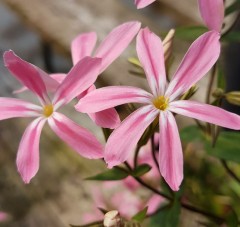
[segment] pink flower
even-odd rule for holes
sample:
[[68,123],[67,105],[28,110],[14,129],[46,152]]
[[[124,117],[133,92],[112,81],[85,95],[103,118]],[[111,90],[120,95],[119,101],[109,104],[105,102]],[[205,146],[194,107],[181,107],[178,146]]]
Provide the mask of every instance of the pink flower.
[[0,211],[0,223],[3,222],[5,222],[9,217],[9,215],[5,212]]
[[[17,158],[17,168],[24,182],[28,184],[38,171],[39,165],[39,143],[41,131],[45,123],[48,121],[49,125],[56,134],[64,141],[81,155],[87,158],[101,158],[103,155],[103,148],[94,135],[84,128],[78,125],[60,113],[56,112],[58,108],[68,103],[80,93],[85,90],[94,83],[99,73],[101,65],[101,59],[97,58],[85,57],[74,66],[61,84],[57,88],[52,100],[50,100],[47,92],[47,88],[52,83],[54,86],[57,82],[47,75],[41,70],[35,66],[23,60],[14,54],[13,51],[8,51],[4,53],[4,59],[5,65],[16,79],[17,79],[37,96],[41,104],[41,107],[28,102],[13,98],[0,97],[0,120],[18,117],[37,117],[27,128],[21,140],[18,151]],[[48,80],[47,86],[45,79]]]
[[[97,37],[95,32],[84,33],[79,35],[72,41],[71,48],[72,59],[74,66],[82,59],[87,56],[93,56],[102,59],[102,63],[100,69],[99,74],[101,73],[122,53],[139,31],[141,24],[138,22],[133,21],[122,24],[112,30],[108,35],[102,42],[93,54],[93,51],[96,45]],[[91,119],[99,126],[105,128],[116,128],[120,123],[120,119],[118,114],[114,108],[110,108],[96,113],[92,113],[88,114]],[[66,75],[62,73],[58,73],[49,75],[59,83],[63,81]],[[79,99],[83,97],[91,91],[97,88],[92,84],[89,88],[82,92],[78,96]],[[16,92],[20,92],[27,89],[22,88]],[[51,86],[53,91],[57,87]]]
[[157,0],[134,0],[134,2],[138,9],[139,9],[143,8],[147,6]]
[[[139,152],[138,159],[138,164],[147,164],[152,167],[151,170],[142,177],[145,181],[152,183],[157,187],[159,186],[160,178],[159,170],[154,162],[151,151],[151,141],[149,140],[147,144],[142,147],[141,148]],[[141,185],[131,176],[130,176],[123,180],[123,183],[131,190],[137,190]],[[129,164],[133,167],[134,165],[134,153],[133,151],[130,155],[131,157],[127,160]],[[156,146],[158,146],[159,141],[158,136],[159,138],[159,134],[157,132],[154,137],[155,141],[154,140]],[[157,185],[154,184],[158,183],[157,184]]]
[[75,107],[80,111],[90,113],[123,104],[132,102],[145,104],[144,106],[135,111],[123,121],[119,127],[115,129],[109,138],[106,145],[104,158],[110,168],[119,164],[127,160],[146,128],[153,122],[155,118],[159,117],[160,132],[159,139],[159,164],[161,174],[169,185],[174,190],[178,190],[183,178],[183,158],[182,149],[177,126],[173,113],[180,114],[224,127],[238,130],[240,127],[240,116],[226,111],[221,108],[188,100],[181,100],[177,101],[177,98],[185,92],[205,75],[211,68],[218,58],[220,53],[219,33],[212,31],[206,33],[199,37],[191,46],[183,59],[172,80],[169,84],[167,83],[164,62],[163,48],[161,40],[147,28],[140,30],[137,39],[137,51],[139,59],[145,71],[152,94],[139,88],[124,86],[114,86],[102,88],[94,91],[83,98]]
[[222,27],[224,16],[224,4],[223,0],[198,0],[199,8],[201,15],[206,25],[210,30],[214,30],[218,32],[220,32]]

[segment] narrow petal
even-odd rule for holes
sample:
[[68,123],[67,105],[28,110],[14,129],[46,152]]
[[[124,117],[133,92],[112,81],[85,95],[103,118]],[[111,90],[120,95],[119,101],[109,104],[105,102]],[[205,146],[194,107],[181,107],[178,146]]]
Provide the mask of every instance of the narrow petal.
[[163,95],[165,91],[166,81],[165,65],[164,54],[163,45],[161,39],[153,33],[147,28],[143,29],[141,29],[137,37],[137,49],[138,57],[144,69],[149,84],[152,91],[154,95]]
[[105,150],[105,160],[109,168],[120,164],[127,160],[131,153],[134,152],[134,149],[145,130],[154,120],[157,116],[159,112],[149,105],[140,108],[127,117],[120,125],[117,129],[115,129],[108,139]]
[[[55,92],[61,82],[65,79],[66,75],[67,74],[60,73],[56,73],[48,75],[44,72],[42,70],[42,73],[40,74],[43,80],[44,81],[48,92]],[[24,86],[19,89],[13,91],[13,94],[18,94],[28,90],[28,88]],[[39,70],[38,68],[39,72],[41,72],[40,69]]]
[[204,121],[224,127],[237,130],[240,130],[240,116],[237,115],[233,113],[227,111],[221,108],[206,104],[202,104],[194,101],[184,100],[180,100],[182,101],[177,101],[170,103],[170,110],[178,114],[180,114],[188,117],[195,118],[199,120]]
[[91,119],[99,126],[103,128],[107,128],[114,129],[119,126],[119,125],[121,122],[120,118],[117,112],[114,108],[109,108],[111,109],[108,109],[94,113],[92,113],[88,114]]
[[198,0],[199,8],[201,15],[205,23],[210,30],[214,30],[218,32],[220,32],[222,27],[224,16],[224,1],[222,0]]
[[13,98],[8,98],[0,97],[0,120],[1,120],[18,117],[31,117],[38,116],[40,115],[41,107],[28,102]]
[[165,201],[166,200],[162,197],[156,194],[155,194],[151,196],[147,202],[146,206],[148,206],[147,214],[149,214],[150,215],[155,213],[162,204],[163,206],[163,204]]
[[72,148],[82,156],[86,158],[93,159],[103,158],[103,147],[93,134],[86,129],[80,126],[63,115],[55,112],[53,116],[53,117],[49,118],[48,121],[50,126],[55,133],[65,142]]
[[156,0],[134,0],[135,2],[136,7],[137,5],[137,9],[140,9],[145,7],[149,5],[155,1]]
[[133,22],[129,22],[122,24],[111,31],[108,36],[104,39],[97,49],[94,56],[97,57],[102,58],[102,66],[100,72],[102,72],[120,55],[125,49],[133,39],[140,29],[141,23],[136,21],[131,21]]
[[97,38],[96,33],[94,32],[90,32],[88,33],[84,33],[79,35],[73,40],[71,44],[71,48],[72,60],[74,65],[83,58],[87,56],[91,56],[93,50],[96,44]]
[[197,82],[210,70],[217,60],[219,56],[220,52],[220,46],[219,37],[220,39],[219,33],[215,32],[216,31],[212,31],[204,34],[197,39],[190,47],[188,51],[184,57],[171,82],[170,83],[165,96],[170,96],[170,100],[172,100],[186,91],[193,85]]
[[86,57],[81,60],[73,67],[59,87],[56,92],[53,99],[53,104],[57,104],[57,102],[60,107],[60,105],[69,103],[70,101],[88,88],[94,83],[98,76],[101,65],[101,59],[88,57]]
[[181,143],[177,126],[174,118],[171,112],[167,111],[163,111],[165,112],[161,112],[159,121],[160,127],[160,133],[159,156],[159,162],[160,172],[172,190],[177,191],[183,179],[183,157]]
[[[61,84],[66,77],[68,75],[64,73],[54,73],[49,75],[49,76],[53,79],[59,83],[57,84]],[[53,89],[52,91],[54,91]]]
[[75,107],[78,111],[86,113],[93,113],[101,111],[113,107],[127,103],[133,102],[138,103],[149,103],[149,99],[151,99],[152,95],[142,89],[128,86],[108,86],[110,87],[106,87],[98,89],[89,93],[79,101],[79,102]]
[[4,59],[5,65],[15,78],[18,80],[25,86],[34,93],[39,96],[42,100],[46,101],[47,93],[46,86],[45,82],[46,82],[50,85],[48,86],[53,86],[57,87],[58,83],[54,80],[50,78],[47,74],[40,69],[33,65],[23,60],[17,56],[14,52],[10,50],[11,51],[6,51],[4,54]]
[[[99,126],[105,128],[109,128],[113,129],[117,127],[120,123],[120,118],[117,112],[114,108],[109,108],[111,109],[108,109],[94,113],[90,113],[88,114],[91,119]],[[77,98],[80,99],[96,89],[95,85],[93,85],[79,95],[78,96]]]
[[20,143],[17,155],[17,159],[16,161],[18,170],[22,178],[25,183],[29,183],[31,179],[35,176],[39,168],[39,147],[40,135],[43,127],[46,120],[41,118],[37,118],[29,125],[25,131]]

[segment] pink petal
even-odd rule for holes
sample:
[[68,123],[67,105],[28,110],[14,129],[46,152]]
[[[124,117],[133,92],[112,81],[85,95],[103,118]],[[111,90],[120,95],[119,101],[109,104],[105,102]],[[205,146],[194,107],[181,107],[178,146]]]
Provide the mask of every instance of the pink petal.
[[107,87],[101,88],[91,92],[81,99],[77,105],[75,107],[78,111],[86,113],[92,113],[101,111],[115,106],[120,105],[127,103],[133,102],[140,103],[150,103],[149,99],[151,99],[152,95],[142,89],[128,86],[111,86]]
[[224,16],[224,4],[223,0],[198,0],[199,7],[201,15],[205,23],[210,30],[214,30],[218,32],[220,32],[222,27]]
[[46,120],[42,118],[37,118],[29,125],[25,131],[20,143],[17,155],[17,159],[16,161],[18,170],[22,178],[25,183],[29,183],[31,179],[35,176],[39,168],[39,147],[40,135],[44,124]]
[[46,81],[52,86],[58,87],[58,83],[50,78],[48,75],[41,70],[35,66],[23,60],[17,56],[14,52],[10,50],[11,51],[6,51],[4,54],[4,59],[5,65],[15,78],[18,80],[29,89],[37,95],[43,100],[46,101],[47,99],[47,93],[46,86],[44,82]]
[[72,60],[74,65],[83,58],[87,56],[91,56],[93,50],[95,46],[97,39],[96,33],[94,32],[90,32],[88,33],[84,33],[79,35],[73,40],[71,44],[71,48]]
[[159,121],[160,127],[160,133],[159,156],[159,163],[161,175],[162,175],[172,190],[177,191],[183,179],[183,157],[181,143],[177,126],[174,118],[171,112],[167,111],[161,112]]
[[147,202],[146,206],[148,207],[147,214],[152,215],[150,214],[154,214],[161,205],[165,202],[164,198],[158,195],[155,194],[151,196]]
[[50,126],[55,133],[65,142],[82,156],[86,158],[93,159],[102,158],[103,156],[103,147],[93,134],[86,129],[80,126],[63,115],[55,112],[53,116],[54,117],[49,118],[48,121]]
[[53,104],[57,104],[57,102],[60,107],[60,105],[69,103],[70,101],[93,84],[97,78],[99,74],[99,70],[101,66],[101,59],[88,57],[85,57],[76,64],[71,70],[66,77],[57,90],[53,99]]
[[128,159],[131,152],[134,152],[134,149],[145,130],[154,120],[158,116],[158,111],[152,108],[153,107],[149,105],[140,108],[127,117],[121,124],[118,128],[113,131],[108,140],[106,145],[104,158],[109,168],[113,168],[112,167],[122,163]]
[[0,97],[0,120],[1,120],[18,117],[29,117],[38,116],[40,115],[41,107],[38,106],[28,102],[23,101],[18,99],[12,98],[6,98]]
[[154,2],[156,0],[134,0],[135,2],[136,7],[137,5],[137,9],[140,9],[145,7]]
[[133,39],[140,29],[141,23],[134,21],[130,22],[128,22],[120,25],[112,30],[109,34],[103,41],[97,49],[94,56],[97,57],[102,58],[102,66],[100,72],[102,72],[120,55],[125,49]]
[[184,100],[180,100],[182,101],[176,101],[171,103],[170,106],[170,110],[176,113],[203,121],[204,121],[224,127],[232,129],[239,130],[240,128],[240,116],[237,115],[233,113],[227,111],[221,108],[206,104],[202,104],[194,101]]
[[59,83],[57,84],[61,84],[65,78],[66,78],[67,74],[61,73],[55,73],[48,75],[53,79]]
[[217,60],[219,56],[220,52],[220,44],[219,39],[220,37],[218,32],[212,31],[206,33],[201,36],[191,45],[189,49],[176,72],[175,75],[170,83],[165,96],[171,96],[170,99],[172,100],[189,89],[193,85],[197,82],[210,70]]
[[121,121],[117,112],[114,108],[109,108],[111,109],[108,109],[94,113],[90,113],[88,114],[91,119],[99,126],[103,128],[108,128],[113,129],[117,127],[118,127],[121,122]]
[[144,69],[149,84],[152,91],[154,95],[163,95],[165,91],[166,81],[165,65],[164,54],[163,45],[161,39],[153,33],[147,28],[143,29],[141,29],[137,37],[137,49],[138,57]]
[[[47,90],[47,91],[52,92],[56,91],[56,90],[61,82],[65,79],[66,75],[67,74],[59,73],[51,74],[49,75],[47,74],[43,71],[39,69],[37,70],[42,74],[39,74],[43,80],[46,86]],[[18,94],[28,90],[28,88],[24,86],[22,88],[13,91],[13,94]]]
[[6,222],[4,221],[8,220],[9,216],[9,214],[5,212],[0,211],[0,222]]
[[[99,126],[105,128],[109,128],[113,129],[117,127],[120,123],[120,118],[117,112],[114,108],[110,108],[96,113],[90,113],[88,114],[91,119]],[[92,86],[80,94],[77,98],[80,99],[87,95],[89,93],[95,90],[97,90],[96,89],[95,85],[92,85]]]

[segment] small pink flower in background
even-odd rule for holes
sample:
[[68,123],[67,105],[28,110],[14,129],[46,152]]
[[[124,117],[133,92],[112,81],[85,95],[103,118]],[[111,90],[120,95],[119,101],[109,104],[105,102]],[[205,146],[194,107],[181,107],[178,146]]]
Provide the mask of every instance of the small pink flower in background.
[[144,69],[152,94],[139,88],[124,86],[112,86],[98,89],[90,93],[82,99],[76,106],[79,111],[91,113],[115,106],[132,102],[146,104],[134,112],[123,121],[119,127],[115,129],[109,138],[105,148],[104,158],[107,163],[109,168],[120,164],[127,160],[139,140],[147,127],[153,122],[155,118],[159,117],[160,132],[159,139],[159,164],[161,174],[169,185],[174,191],[178,190],[183,178],[183,158],[182,149],[177,126],[172,112],[221,126],[237,130],[240,129],[240,116],[226,111],[221,108],[188,100],[176,100],[186,91],[203,77],[211,68],[219,57],[220,52],[219,33],[215,31],[208,32],[199,37],[191,46],[184,57],[171,82],[167,84],[164,62],[163,46],[161,40],[147,28],[140,30],[137,39],[137,51],[139,59]]
[[149,5],[155,1],[157,0],[134,0],[134,2],[138,9],[144,8],[145,7]]
[[[149,140],[147,144],[140,149],[138,157],[138,164],[147,164],[152,167],[151,170],[142,177],[144,180],[152,184],[157,184],[154,186],[158,187],[159,186],[160,178],[159,170],[154,162],[151,151],[151,141]],[[130,176],[123,180],[123,182],[130,190],[134,190],[133,191],[138,189],[140,185],[133,177]],[[133,167],[134,167],[134,152],[132,152],[131,155],[132,157],[128,159],[128,163]],[[159,138],[158,140],[159,134],[157,133],[155,133],[154,140],[156,147],[159,145]]]
[[0,211],[0,223],[2,222],[6,222],[4,221],[8,220],[9,216],[6,212],[4,212]]
[[223,0],[198,0],[199,9],[202,17],[206,25],[209,29],[209,30],[213,30],[219,32],[220,32],[222,27],[224,16],[224,4]]
[[[85,57],[74,66],[61,84],[57,88],[52,100],[50,100],[47,91],[51,84],[55,86],[57,82],[47,75],[41,70],[35,66],[23,60],[14,54],[13,51],[8,51],[4,53],[4,59],[5,65],[12,74],[12,75],[37,96],[42,106],[39,106],[19,99],[0,97],[0,120],[18,117],[34,117],[36,118],[27,128],[21,140],[17,155],[17,168],[24,182],[28,184],[35,175],[39,168],[39,142],[42,129],[45,123],[48,121],[49,125],[56,134],[71,147],[84,157],[94,159],[103,157],[103,147],[91,132],[75,123],[65,116],[57,112],[57,109],[68,103],[80,93],[85,90],[94,83],[99,73],[101,66],[101,59],[97,58]],[[46,80],[49,82],[46,84]]]
[[[131,219],[133,215],[134,215],[146,207],[149,207],[147,212],[149,215],[155,212],[161,205],[165,200],[164,198],[158,195],[146,194],[142,188],[140,184],[138,184],[134,178],[129,176],[122,181],[111,181],[100,183],[98,183],[98,188],[94,187],[92,189],[92,195],[94,202],[94,207],[92,207],[92,211],[84,214],[83,217],[84,223],[88,223],[94,221],[103,219],[103,215],[97,208],[102,208],[108,210],[118,210],[121,216],[127,219]],[[150,140],[146,145],[141,148],[139,155],[138,164],[148,164],[153,167],[150,171],[143,176],[143,179],[155,187],[159,187],[160,183],[160,176],[159,171],[156,166],[152,158],[150,148],[151,150],[151,145]],[[127,161],[133,165],[133,161],[134,157],[132,156]],[[158,141],[155,142],[158,144]]]
[[[113,29],[101,43],[98,47],[93,53],[97,40],[97,36],[95,32],[84,33],[79,35],[72,41],[71,48],[72,59],[74,66],[82,59],[87,56],[93,56],[102,59],[102,63],[99,70],[99,74],[103,72],[127,47],[136,35],[140,29],[141,23],[134,21],[130,22],[124,23]],[[120,119],[118,114],[114,108],[110,108],[96,113],[92,113],[88,114],[91,119],[99,126],[105,128],[116,128],[120,123]],[[54,74],[49,75],[59,83],[63,81],[67,74],[59,73]],[[97,88],[93,84],[89,88],[77,95],[79,99],[83,97],[91,91]],[[49,86],[54,91],[58,85],[52,87],[50,83]],[[21,92],[27,89],[26,88],[22,88],[16,92]],[[49,81],[46,81],[47,85]]]

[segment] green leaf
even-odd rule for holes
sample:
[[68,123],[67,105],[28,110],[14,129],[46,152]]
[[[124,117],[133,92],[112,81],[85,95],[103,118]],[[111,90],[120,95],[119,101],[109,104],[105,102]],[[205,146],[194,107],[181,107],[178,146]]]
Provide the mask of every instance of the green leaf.
[[204,137],[204,135],[202,131],[195,125],[191,125],[191,126],[186,127],[181,130],[180,133],[181,140],[186,143],[192,142],[195,141],[201,141],[205,140]]
[[231,210],[229,214],[227,215],[226,222],[227,226],[232,227],[236,227],[240,226],[238,224],[238,215],[234,212],[236,211]]
[[175,200],[173,203],[169,204],[164,207],[155,215],[150,219],[150,226],[153,227],[157,227],[161,226],[166,227],[177,227],[179,222],[179,219],[181,208],[180,204],[178,200]]
[[86,178],[86,180],[90,180],[105,181],[112,181],[125,179],[128,175],[129,177],[129,173],[119,168],[114,168],[110,170],[108,170],[106,171],[91,177]]
[[181,27],[176,29],[175,36],[176,37],[180,39],[188,41],[192,41],[194,40],[204,33],[208,31],[208,29],[206,27],[202,26],[190,26],[186,27]]
[[140,177],[150,171],[152,167],[150,165],[146,164],[143,164],[138,166],[132,171],[131,175],[135,177]]
[[229,6],[225,9],[225,16],[229,15],[229,14],[233,13],[238,10],[240,10],[240,1],[238,0],[234,2]]
[[222,36],[222,40],[226,42],[240,42],[240,32],[238,31],[231,31],[231,32],[224,36]]
[[225,90],[225,79],[224,75],[223,70],[220,64],[218,64],[218,68],[217,81],[217,87],[223,89],[221,90]]
[[211,155],[224,160],[232,161],[240,163],[240,142],[239,144],[240,138],[240,133],[236,132],[228,131],[223,131],[225,132],[221,132],[216,143],[214,149],[212,146],[210,142],[209,141],[205,141],[205,147],[209,155]]
[[145,207],[145,208],[133,216],[132,219],[133,220],[141,223],[146,217],[147,212],[148,208],[149,207]]

